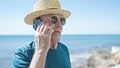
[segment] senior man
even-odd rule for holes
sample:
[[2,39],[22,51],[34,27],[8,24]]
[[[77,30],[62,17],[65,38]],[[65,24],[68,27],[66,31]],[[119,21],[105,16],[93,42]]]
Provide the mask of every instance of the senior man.
[[26,21],[24,22],[30,25],[33,25],[33,27],[36,31],[35,36],[35,40],[30,43],[29,44],[24,46],[20,48],[14,53],[13,58],[12,67],[15,68],[71,68],[71,66],[69,54],[68,48],[63,44],[60,42],[59,42],[61,34],[63,28],[63,24],[64,26],[66,22],[66,18],[68,18],[69,17],[71,13],[67,10],[61,9],[60,5],[58,0],[39,0],[39,1],[35,3],[34,7],[33,12],[32,12],[27,15],[26,16],[24,20]]

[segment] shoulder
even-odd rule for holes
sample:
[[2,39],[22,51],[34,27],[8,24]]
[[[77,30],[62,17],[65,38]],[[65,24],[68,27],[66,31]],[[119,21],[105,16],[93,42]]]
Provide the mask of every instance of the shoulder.
[[34,53],[34,43],[32,40],[32,42],[23,46],[18,48],[13,55],[12,62],[12,67],[15,68],[19,68],[17,67],[22,68],[27,68],[29,65],[32,59],[32,57]]
[[69,57],[69,51],[68,47],[64,44],[60,42],[58,44],[59,48],[63,51],[63,53]]
[[60,42],[58,42],[58,44],[60,47],[61,48],[66,51],[68,51],[68,47],[64,44]]
[[58,45],[62,47],[66,48],[68,47],[64,44],[60,42],[58,42]]
[[31,42],[25,45],[18,48],[16,52],[23,52],[24,53],[29,51],[34,50],[34,41]]
[[32,56],[34,52],[34,41],[31,42],[25,45],[20,47],[15,51],[14,56],[16,56],[16,55],[20,57],[26,58],[27,60],[31,60]]

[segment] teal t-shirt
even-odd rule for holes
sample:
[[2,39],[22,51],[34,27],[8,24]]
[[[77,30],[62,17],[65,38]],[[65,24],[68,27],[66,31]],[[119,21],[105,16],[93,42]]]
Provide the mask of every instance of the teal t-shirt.
[[[45,67],[46,68],[71,68],[71,66],[69,54],[68,48],[63,44],[59,42],[58,41],[58,45],[57,49],[49,49],[46,60]],[[29,44],[20,48],[14,53],[12,63],[12,68],[28,68],[32,59],[34,53],[35,47],[34,48],[35,44],[34,41]]]

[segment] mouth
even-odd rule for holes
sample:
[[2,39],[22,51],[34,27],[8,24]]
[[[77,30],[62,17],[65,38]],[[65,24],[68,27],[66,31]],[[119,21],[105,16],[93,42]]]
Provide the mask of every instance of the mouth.
[[62,32],[58,31],[54,31],[53,33],[56,34],[60,34]]

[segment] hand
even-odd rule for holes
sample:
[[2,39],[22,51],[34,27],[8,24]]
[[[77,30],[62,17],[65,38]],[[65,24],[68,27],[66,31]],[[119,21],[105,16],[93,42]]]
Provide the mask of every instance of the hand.
[[40,24],[42,25],[38,26],[35,36],[35,51],[42,51],[40,50],[44,51],[48,51],[49,47],[50,49],[51,40],[51,36],[54,31],[52,27],[51,26]]

